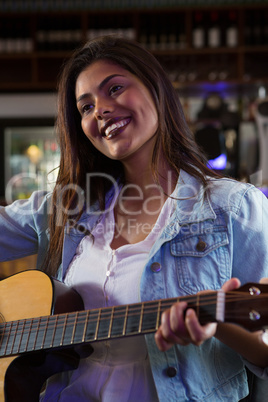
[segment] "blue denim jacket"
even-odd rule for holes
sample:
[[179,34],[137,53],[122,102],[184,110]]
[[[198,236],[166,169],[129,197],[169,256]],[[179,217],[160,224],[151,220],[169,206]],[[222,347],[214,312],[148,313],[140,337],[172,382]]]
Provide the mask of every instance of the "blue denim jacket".
[[[176,207],[171,218],[152,248],[141,279],[140,288],[141,301],[195,294],[199,291],[207,289],[219,289],[225,281],[234,276],[239,278],[243,284],[250,281],[258,282],[261,277],[268,276],[268,201],[255,187],[228,179],[211,179],[206,191],[198,181],[186,173],[182,171],[177,186],[177,196]],[[208,340],[199,347],[191,345],[184,347],[177,345],[167,352],[159,352],[155,344],[153,335],[146,336],[152,371],[160,401],[238,401],[247,395],[248,387],[243,358],[214,338]],[[10,260],[38,252],[37,268],[40,268],[48,246],[47,219],[51,195],[37,191],[28,201],[18,201],[0,211],[0,251],[1,261]],[[78,225],[66,227],[62,263],[58,272],[58,276],[62,281],[79,243],[85,234],[84,227],[92,229],[99,218],[96,206],[83,213]],[[202,247],[197,246],[201,241]],[[156,262],[158,269],[154,269]],[[256,368],[257,374],[261,371]]]

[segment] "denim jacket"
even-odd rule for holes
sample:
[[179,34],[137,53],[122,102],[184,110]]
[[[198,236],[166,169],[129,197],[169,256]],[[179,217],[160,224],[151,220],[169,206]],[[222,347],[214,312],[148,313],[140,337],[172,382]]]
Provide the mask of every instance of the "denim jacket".
[[[242,283],[259,281],[261,277],[268,277],[268,200],[253,186],[236,182],[230,179],[210,179],[207,190],[195,178],[182,171],[177,186],[177,201],[173,214],[152,248],[140,282],[140,301],[160,299],[191,295],[205,289],[218,290],[230,277],[238,277]],[[247,395],[248,389],[244,360],[235,352],[214,338],[208,340],[199,347],[193,345],[185,346],[176,345],[167,352],[158,352],[153,335],[146,335],[149,356],[154,379],[160,401],[238,401]],[[11,260],[38,252],[37,268],[40,269],[47,249],[49,235],[47,227],[48,215],[51,193],[36,192],[28,200],[18,201],[0,210],[0,251],[1,261]],[[58,271],[58,278],[62,280],[81,240],[85,234],[85,228],[91,230],[98,220],[97,206],[84,210],[78,225],[66,227],[62,261]],[[259,376],[264,375],[264,371],[249,365]]]

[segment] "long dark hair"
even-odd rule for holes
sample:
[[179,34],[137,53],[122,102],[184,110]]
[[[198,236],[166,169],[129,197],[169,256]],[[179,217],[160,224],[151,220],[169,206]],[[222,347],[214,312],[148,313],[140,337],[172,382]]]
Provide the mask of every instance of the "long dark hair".
[[[76,50],[63,69],[58,88],[58,113],[56,127],[61,153],[60,167],[56,185],[52,197],[52,206],[49,223],[50,235],[50,243],[47,255],[43,267],[49,274],[55,274],[61,262],[64,232],[68,219],[78,220],[83,210],[78,211],[76,207],[80,192],[85,190],[87,173],[99,172],[106,173],[120,181],[124,181],[123,169],[120,162],[110,159],[98,152],[84,134],[81,127],[81,118],[76,105],[75,88],[77,79],[80,73],[92,63],[98,60],[108,60],[114,62],[138,77],[149,90],[154,100],[158,115],[159,124],[156,143],[151,163],[152,172],[157,183],[159,178],[157,168],[159,155],[161,151],[172,169],[179,175],[180,168],[197,178],[206,185],[206,176],[217,176],[207,166],[203,155],[194,141],[194,137],[186,122],[180,101],[177,93],[162,67],[153,55],[136,42],[115,36],[103,36],[88,42],[81,48]],[[104,208],[105,195],[111,183],[97,178],[91,187],[90,198],[90,204],[98,201],[100,209]],[[62,189],[61,202],[61,207],[59,207],[59,189]],[[67,211],[75,211],[74,217]]]

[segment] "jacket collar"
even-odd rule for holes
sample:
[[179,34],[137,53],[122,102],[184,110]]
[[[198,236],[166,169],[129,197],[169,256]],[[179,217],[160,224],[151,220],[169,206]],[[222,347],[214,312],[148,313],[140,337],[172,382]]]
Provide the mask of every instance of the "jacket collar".
[[216,219],[216,215],[212,207],[208,196],[209,188],[205,188],[202,183],[195,178],[184,171],[181,170],[175,193],[178,200],[175,211],[176,219],[181,224],[185,224],[199,221],[203,221],[209,219]]

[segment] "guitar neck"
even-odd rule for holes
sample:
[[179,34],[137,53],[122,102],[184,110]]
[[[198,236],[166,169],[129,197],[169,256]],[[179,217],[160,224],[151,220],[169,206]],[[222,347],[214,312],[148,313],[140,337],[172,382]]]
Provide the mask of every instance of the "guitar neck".
[[66,347],[123,337],[153,333],[159,328],[163,311],[169,308],[178,301],[187,301],[187,307],[195,310],[201,324],[212,322],[229,322],[238,324],[252,331],[268,327],[268,302],[267,285],[251,284],[250,283],[232,292],[213,291],[186,297],[165,299],[140,303],[82,311],[7,322],[0,325],[0,357],[17,355],[22,353]]
[[133,304],[82,311],[8,322],[2,325],[2,333],[0,349],[0,357],[2,357],[41,350],[53,349],[77,345],[89,342],[90,343],[98,341],[151,333],[156,331],[160,324],[162,312],[178,301],[187,301],[188,306],[195,309],[199,318],[202,323],[212,322],[217,320],[217,304],[218,292],[212,292],[208,295],[181,297]]

